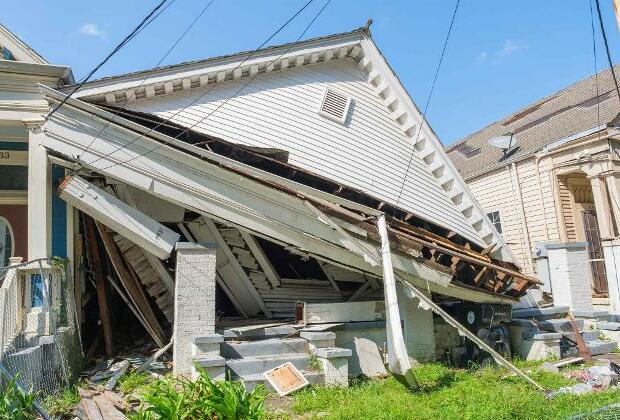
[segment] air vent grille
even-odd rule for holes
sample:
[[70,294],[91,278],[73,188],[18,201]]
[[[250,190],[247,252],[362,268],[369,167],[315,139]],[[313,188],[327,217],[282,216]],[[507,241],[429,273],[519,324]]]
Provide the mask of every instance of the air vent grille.
[[318,113],[334,121],[344,124],[348,113],[351,102],[351,98],[331,88],[326,88]]

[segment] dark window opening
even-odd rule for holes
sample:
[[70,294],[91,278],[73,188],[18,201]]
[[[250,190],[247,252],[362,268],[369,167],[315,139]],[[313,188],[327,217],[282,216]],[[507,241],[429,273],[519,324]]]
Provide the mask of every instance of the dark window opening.
[[500,213],[499,211],[492,211],[494,212],[487,213],[487,215],[491,221],[498,233],[502,234],[502,229]]

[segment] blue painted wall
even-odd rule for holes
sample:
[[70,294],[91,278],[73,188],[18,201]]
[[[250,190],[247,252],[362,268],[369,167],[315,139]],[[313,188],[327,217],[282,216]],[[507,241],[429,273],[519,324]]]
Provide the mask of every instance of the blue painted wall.
[[52,250],[52,256],[67,257],[67,205],[58,195],[58,186],[65,176],[65,172],[64,168],[57,166],[52,166]]

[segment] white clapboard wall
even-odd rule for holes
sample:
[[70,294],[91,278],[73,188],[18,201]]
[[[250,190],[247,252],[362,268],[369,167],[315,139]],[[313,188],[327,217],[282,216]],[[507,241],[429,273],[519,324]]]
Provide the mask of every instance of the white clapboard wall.
[[[281,148],[290,152],[288,162],[351,187],[360,189],[386,202],[399,205],[414,214],[455,231],[477,242],[481,241],[479,234],[451,200],[423,159],[412,153],[412,140],[405,135],[365,74],[353,59],[343,59],[319,64],[259,75],[235,98],[229,99],[247,80],[234,80],[211,86],[130,102],[129,108],[158,115],[199,131],[234,142],[253,146]],[[351,104],[344,124],[318,114],[318,110],[328,86],[351,98]],[[203,93],[207,88],[210,92],[185,110],[181,110]],[[411,163],[406,181],[402,184],[411,158]],[[398,199],[402,185],[402,197]]]

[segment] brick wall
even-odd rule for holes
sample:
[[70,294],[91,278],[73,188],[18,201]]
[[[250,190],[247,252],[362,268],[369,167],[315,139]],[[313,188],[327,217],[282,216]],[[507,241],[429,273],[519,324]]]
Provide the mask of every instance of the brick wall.
[[572,310],[589,311],[593,310],[592,303],[592,298],[591,283],[586,243],[562,243],[547,246],[549,258],[549,268],[554,304],[556,306],[567,306]]

